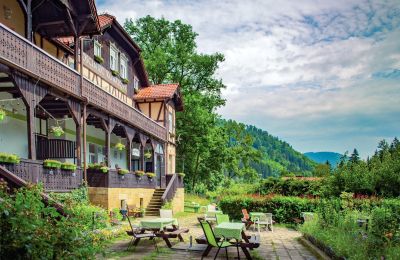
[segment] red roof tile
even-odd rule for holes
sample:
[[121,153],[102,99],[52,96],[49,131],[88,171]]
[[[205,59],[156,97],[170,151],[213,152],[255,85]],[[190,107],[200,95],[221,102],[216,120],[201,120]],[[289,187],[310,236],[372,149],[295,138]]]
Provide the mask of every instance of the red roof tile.
[[109,14],[102,14],[98,16],[99,20],[99,22],[101,29],[105,29],[103,28],[107,27],[112,24],[112,23],[115,19],[115,17]]
[[152,86],[140,89],[139,93],[137,93],[134,97],[135,100],[151,99],[160,98],[169,98],[173,97],[174,93],[175,93],[179,86],[178,84],[163,84],[159,85],[152,85]]
[[66,37],[60,37],[56,38],[57,40],[63,44],[67,45],[68,46],[73,43],[74,43],[74,37],[70,36]]

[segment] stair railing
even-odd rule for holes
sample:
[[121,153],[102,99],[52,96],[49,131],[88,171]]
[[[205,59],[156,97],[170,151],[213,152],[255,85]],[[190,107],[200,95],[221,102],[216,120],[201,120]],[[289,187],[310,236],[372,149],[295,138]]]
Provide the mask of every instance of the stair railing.
[[167,203],[167,202],[172,200],[175,194],[178,187],[179,187],[179,183],[178,174],[175,173],[170,180],[161,198],[163,204]]

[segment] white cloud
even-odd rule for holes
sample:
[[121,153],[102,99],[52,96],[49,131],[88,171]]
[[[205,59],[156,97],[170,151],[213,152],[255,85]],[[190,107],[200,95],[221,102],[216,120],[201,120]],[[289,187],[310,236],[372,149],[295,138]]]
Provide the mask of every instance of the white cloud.
[[[147,15],[166,18],[172,20],[179,19],[192,25],[195,31],[199,33],[198,42],[199,50],[207,53],[222,52],[226,59],[218,71],[227,87],[223,93],[227,100],[227,105],[219,111],[226,117],[254,124],[285,138],[301,151],[316,150],[324,148],[342,151],[350,144],[354,147],[361,145],[355,142],[361,140],[364,148],[375,146],[377,140],[383,137],[393,137],[392,134],[400,131],[400,124],[391,126],[393,131],[386,131],[375,123],[388,123],[388,115],[400,111],[400,106],[397,101],[400,96],[399,85],[395,79],[380,80],[374,79],[370,76],[376,72],[391,69],[400,69],[400,9],[396,0],[390,1],[341,0],[329,1],[322,0],[276,1],[269,0],[245,1],[218,1],[214,0],[192,1],[177,0],[169,1],[149,1],[121,0],[100,2],[98,9],[114,14],[122,24],[127,17],[135,19]],[[373,150],[364,150],[364,155]]]

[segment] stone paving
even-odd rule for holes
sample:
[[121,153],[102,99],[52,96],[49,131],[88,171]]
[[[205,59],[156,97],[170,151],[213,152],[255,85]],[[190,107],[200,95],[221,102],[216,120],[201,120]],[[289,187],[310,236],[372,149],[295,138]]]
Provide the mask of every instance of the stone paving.
[[[260,232],[261,238],[261,246],[251,252],[253,259],[303,260],[319,259],[297,240],[302,236],[298,231],[284,227],[274,227],[274,231],[264,231]],[[151,241],[147,240],[142,240],[137,247],[128,252],[126,249],[130,240],[128,238],[116,242],[108,249],[105,256],[98,257],[98,259],[169,259],[178,260],[201,259],[202,251],[196,251],[169,249],[162,239],[157,239],[157,244],[160,249],[159,253],[156,252]],[[189,228],[190,232],[184,235],[185,243],[189,243],[190,235],[193,239],[193,243],[195,243],[194,238],[202,234],[201,228],[197,222],[196,215],[182,219],[179,218],[180,226]],[[237,249],[233,247],[228,249],[228,253],[229,259],[237,259]],[[205,259],[213,259],[217,249],[213,249]],[[221,250],[217,259],[225,259],[225,251]],[[240,259],[246,259],[242,251],[240,249]],[[251,229],[245,233],[252,234],[258,232]],[[178,246],[177,239],[172,241]]]

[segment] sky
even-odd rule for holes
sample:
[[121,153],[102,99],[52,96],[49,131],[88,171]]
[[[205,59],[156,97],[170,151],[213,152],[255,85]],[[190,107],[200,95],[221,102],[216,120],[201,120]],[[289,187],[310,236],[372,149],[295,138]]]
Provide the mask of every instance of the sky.
[[383,139],[390,141],[396,136],[400,138],[400,0],[382,1],[347,0],[311,0],[281,1],[263,0],[245,1],[205,0],[193,1],[185,0],[177,1],[97,0],[98,11],[113,14],[122,25],[126,18],[136,19],[148,15],[174,20],[178,19],[193,26],[194,31],[199,34],[197,41],[198,50],[203,53],[224,53],[225,59],[217,73],[226,86],[222,96],[226,99],[226,105],[218,111],[224,118],[232,119],[261,128],[289,143],[300,152],[320,151],[351,152],[356,147],[363,158],[374,152],[379,141]]

